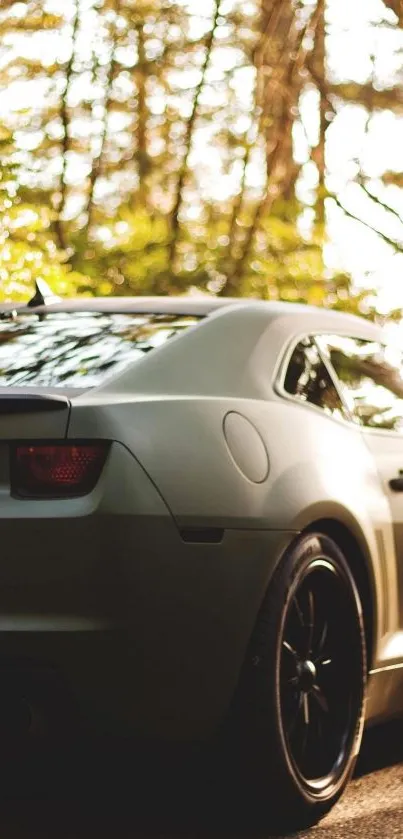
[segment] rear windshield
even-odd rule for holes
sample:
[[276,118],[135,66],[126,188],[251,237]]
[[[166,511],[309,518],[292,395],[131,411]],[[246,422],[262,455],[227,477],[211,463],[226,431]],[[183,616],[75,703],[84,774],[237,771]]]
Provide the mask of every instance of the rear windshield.
[[15,320],[0,320],[0,386],[23,386],[84,388],[98,386],[107,376],[121,371],[128,365],[189,327],[198,322],[199,318],[166,314],[131,314],[87,312],[55,313],[40,317],[34,313],[20,316]]

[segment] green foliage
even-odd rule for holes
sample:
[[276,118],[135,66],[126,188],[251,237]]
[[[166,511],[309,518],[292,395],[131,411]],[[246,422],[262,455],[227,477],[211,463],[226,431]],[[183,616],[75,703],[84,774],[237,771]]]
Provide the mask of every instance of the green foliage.
[[57,293],[69,295],[74,292],[82,278],[70,270],[69,266],[65,264],[65,256],[58,251],[51,233],[53,214],[48,206],[22,201],[18,191],[19,170],[12,136],[9,131],[0,127],[0,293],[1,299],[24,300],[31,291],[36,278],[44,278]]
[[[374,109],[403,105],[392,89],[374,90],[372,85],[331,80],[324,91],[325,79],[307,78],[311,49],[317,75],[321,66],[316,49],[320,16],[315,17],[316,38],[300,38],[314,6],[283,0],[288,23],[275,14],[279,27],[290,33],[288,42],[263,25],[260,0],[222,4],[213,0],[201,12],[179,0],[32,0],[24,4],[3,0],[0,11],[0,88],[9,90],[9,111],[0,132],[0,298],[21,300],[31,294],[35,279],[43,276],[58,294],[179,294],[195,287],[207,292],[292,300],[374,314],[364,293],[353,293],[349,276],[328,270],[324,256],[327,241],[324,175],[324,128],[317,146],[310,148],[310,158],[319,172],[315,195],[297,199],[300,165],[295,159],[291,134],[300,117],[298,109],[304,85],[318,84],[328,107],[340,101],[357,101]],[[384,171],[384,183],[401,187],[401,173]],[[302,223],[307,211],[311,213],[309,225]]]

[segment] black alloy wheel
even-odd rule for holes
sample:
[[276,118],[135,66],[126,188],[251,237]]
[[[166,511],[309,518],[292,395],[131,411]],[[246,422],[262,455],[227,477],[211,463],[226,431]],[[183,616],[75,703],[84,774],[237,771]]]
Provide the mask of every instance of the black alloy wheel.
[[355,722],[361,703],[357,682],[361,664],[359,647],[349,642],[354,635],[356,616],[354,608],[345,608],[350,599],[350,582],[338,565],[323,557],[314,560],[306,567],[290,599],[284,625],[280,663],[280,709],[283,734],[290,759],[301,783],[314,793],[336,782],[350,751],[355,732]]
[[357,589],[346,559],[334,541],[320,533],[307,533],[296,541],[283,558],[270,583],[252,636],[239,686],[231,713],[229,729],[232,733],[232,746],[236,742],[236,758],[243,780],[243,787],[255,812],[257,807],[267,822],[283,831],[301,829],[317,822],[338,800],[353,772],[362,737],[367,664],[362,609]]

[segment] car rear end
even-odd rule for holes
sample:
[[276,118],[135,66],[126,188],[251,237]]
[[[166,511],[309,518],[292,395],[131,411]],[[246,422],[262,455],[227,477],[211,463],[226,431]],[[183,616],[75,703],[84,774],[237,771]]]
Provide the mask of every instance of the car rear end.
[[107,685],[114,686],[113,666],[123,645],[115,640],[121,630],[122,600],[118,544],[121,537],[121,516],[138,518],[137,539],[139,546],[142,539],[140,531],[151,518],[159,532],[169,517],[167,509],[141,468],[123,445],[114,440],[67,440],[66,436],[71,408],[70,400],[57,396],[12,395],[3,393],[0,397],[0,629],[0,670],[3,674],[3,694],[21,685],[21,696],[31,703],[38,701],[38,681],[51,686],[63,680],[77,700],[98,697],[91,708],[101,707],[105,686],[95,678],[97,668],[100,675],[107,673]]
[[[85,713],[86,718],[113,730],[121,728],[147,738],[193,739],[210,733],[225,712],[236,683],[245,648],[267,580],[267,557],[280,553],[290,535],[239,527],[181,528],[159,487],[138,459],[137,445],[130,443],[126,426],[144,415],[145,404],[151,420],[159,409],[159,400],[120,388],[118,373],[199,322],[196,316],[111,312],[26,313],[5,319],[0,325],[0,541],[0,666],[5,684],[32,706],[50,698],[52,682]],[[154,439],[150,428],[142,432],[142,447],[164,446]],[[36,687],[43,681],[47,698]]]
[[43,307],[38,311],[4,312],[0,327],[0,544],[0,663],[5,693],[19,694],[30,707],[47,700],[37,688],[42,680],[46,686],[62,682],[79,704],[94,715],[98,710],[123,721],[134,714],[131,703],[125,710],[124,676],[130,673],[125,638],[125,624],[127,588],[123,576],[119,545],[128,538],[140,554],[156,533],[163,544],[168,531],[176,537],[168,509],[136,459],[118,439],[72,439],[67,436],[74,398],[100,383],[113,368],[121,369],[148,349],[164,324],[168,329],[178,319],[156,315],[154,329],[149,315],[76,311],[52,313]]
[[[0,554],[0,666],[8,686],[19,685],[25,700],[48,704],[54,689],[84,714],[87,721],[110,731],[129,731],[147,739],[191,739],[207,736],[221,720],[235,686],[245,647],[267,579],[267,558],[284,545],[285,534],[220,528],[179,528],[157,488],[130,450],[116,438],[92,443],[67,437],[61,440],[47,432],[46,438],[24,438],[21,432],[17,438],[1,439],[0,537],[4,549]],[[85,494],[77,482],[77,461],[84,481],[85,465],[96,455],[100,473],[90,489],[85,476]],[[102,423],[102,410],[93,412],[93,420]],[[42,679],[43,692],[36,687]]]

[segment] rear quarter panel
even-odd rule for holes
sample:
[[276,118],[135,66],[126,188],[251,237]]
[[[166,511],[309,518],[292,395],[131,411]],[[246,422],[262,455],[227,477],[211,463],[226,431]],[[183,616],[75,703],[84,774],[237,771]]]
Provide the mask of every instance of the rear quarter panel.
[[[91,405],[81,404],[73,407],[69,437],[103,437],[120,440],[139,461],[162,496],[179,528],[219,527],[226,529],[248,529],[292,531],[296,533],[320,518],[333,518],[343,523],[352,530],[367,558],[378,610],[377,621],[378,633],[384,634],[395,630],[397,621],[396,597],[389,600],[387,614],[383,614],[383,593],[385,574],[389,574],[389,589],[393,591],[393,576],[395,564],[390,510],[371,456],[358,429],[325,415],[318,409],[274,396],[271,400],[165,397],[135,398],[118,403]],[[248,419],[258,432],[268,453],[269,467],[267,476],[258,483],[249,479],[237,465],[228,447],[223,428],[225,418],[232,411]],[[246,435],[244,449],[247,460],[249,440]]]
[[[379,330],[357,318],[324,311],[307,310],[290,316],[262,304],[254,304],[218,313],[160,349],[102,387],[73,400],[69,437],[104,437],[119,440],[133,453],[158,489],[178,528],[220,527],[227,531],[248,530],[296,534],[319,519],[328,518],[341,522],[353,532],[366,559],[374,595],[376,615],[374,664],[383,639],[394,633],[398,625],[396,563],[390,510],[371,455],[358,428],[324,414],[321,410],[276,393],[273,386],[280,363],[298,336],[327,331],[380,340]],[[231,412],[247,420],[238,424],[237,459],[230,450],[224,432],[225,419]],[[248,469],[248,462],[255,465],[257,434],[270,465],[253,480],[254,469]],[[268,581],[281,555],[267,556]],[[256,432],[242,434],[251,423]]]

